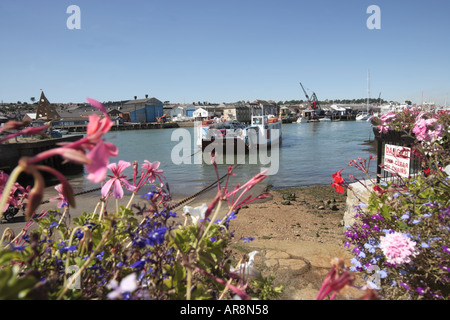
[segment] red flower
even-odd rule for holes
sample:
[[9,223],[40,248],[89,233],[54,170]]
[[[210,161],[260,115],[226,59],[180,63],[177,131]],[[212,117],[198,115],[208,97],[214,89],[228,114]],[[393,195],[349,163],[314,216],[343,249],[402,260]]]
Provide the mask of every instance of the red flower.
[[375,185],[373,188],[374,191],[379,192],[378,196],[380,199],[382,195],[388,191],[383,190],[379,185]]
[[338,193],[344,193],[345,191],[344,187],[343,187],[345,182],[341,175],[341,172],[345,169],[342,169],[332,175],[333,180],[332,187],[334,187]]
[[432,174],[436,174],[436,171],[434,171],[429,168],[428,168],[424,170],[423,171],[423,172],[425,176],[426,177],[427,177]]

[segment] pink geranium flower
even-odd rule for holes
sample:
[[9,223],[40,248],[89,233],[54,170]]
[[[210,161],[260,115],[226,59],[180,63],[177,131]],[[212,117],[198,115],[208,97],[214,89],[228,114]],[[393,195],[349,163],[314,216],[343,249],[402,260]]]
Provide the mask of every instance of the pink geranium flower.
[[403,234],[399,232],[394,232],[380,238],[380,247],[383,253],[387,257],[387,262],[395,265],[399,265],[412,262],[411,258],[416,256],[418,254],[415,242],[410,239]]
[[145,169],[146,171],[145,175],[147,176],[147,182],[152,183],[158,178],[162,187],[163,184],[162,179],[166,178],[161,174],[164,173],[164,170],[159,169],[160,164],[159,160],[152,163],[147,160],[144,160],[144,164],[142,165],[142,169]]
[[62,209],[60,208],[67,207],[68,205],[67,201],[63,193],[63,186],[60,184],[55,187],[56,192],[57,190],[58,192],[58,196],[54,197],[49,199],[50,202],[58,201],[57,208]]
[[111,143],[100,141],[96,145],[86,156],[91,162],[85,166],[87,171],[89,172],[87,179],[94,183],[98,183],[104,180],[106,176],[108,163],[110,157],[117,157],[118,153],[117,147]]
[[104,184],[101,190],[102,196],[106,198],[111,191],[115,199],[121,199],[124,194],[122,186],[123,186],[130,191],[134,191],[135,187],[128,182],[127,178],[123,174],[124,170],[132,164],[126,161],[120,160],[118,164],[114,163],[107,166],[112,172],[114,176],[108,176],[112,178]]

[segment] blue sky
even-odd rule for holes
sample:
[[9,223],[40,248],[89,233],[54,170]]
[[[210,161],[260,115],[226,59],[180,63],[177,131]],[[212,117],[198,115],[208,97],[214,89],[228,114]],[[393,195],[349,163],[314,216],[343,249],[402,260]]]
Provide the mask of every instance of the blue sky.
[[[423,96],[424,100],[444,104],[450,90],[450,18],[450,0],[411,1],[357,0],[321,0],[311,1],[289,0],[127,0],[0,0],[0,100],[5,102],[28,101],[30,97],[38,97],[42,88],[51,102],[84,102],[87,96],[101,101],[133,99],[134,95],[143,98],[145,94],[166,101],[185,103],[204,101],[221,103],[242,100],[268,99],[279,101],[304,98],[299,81],[308,89],[315,92],[319,99],[367,98],[367,71],[370,70],[370,96],[399,101],[410,100],[420,104]],[[381,12],[381,30],[367,29],[366,22],[371,15],[365,12],[370,5],[379,5]],[[69,30],[65,24],[71,14],[65,13],[69,5],[79,5],[81,30]]]

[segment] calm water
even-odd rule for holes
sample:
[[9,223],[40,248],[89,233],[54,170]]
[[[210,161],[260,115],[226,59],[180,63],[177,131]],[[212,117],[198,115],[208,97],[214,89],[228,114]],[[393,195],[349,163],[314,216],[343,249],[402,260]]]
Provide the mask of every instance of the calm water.
[[[297,186],[304,186],[320,184],[329,184],[333,173],[345,167],[343,177],[350,173],[360,176],[359,172],[347,166],[349,158],[355,159],[360,156],[367,159],[369,154],[376,154],[365,142],[374,139],[370,124],[364,121],[342,121],[337,122],[290,124],[282,124],[283,138],[279,153],[279,166],[277,174],[268,177],[265,182],[273,184],[275,188]],[[110,160],[115,163],[122,159],[131,162],[135,160],[142,164],[144,160],[161,162],[160,168],[164,170],[164,174],[172,192],[176,194],[185,195],[193,194],[213,182],[216,176],[214,168],[208,163],[196,164],[192,155],[193,151],[193,141],[191,152],[179,153],[188,164],[175,165],[171,158],[173,148],[180,145],[179,140],[172,141],[172,134],[176,129],[156,129],[154,130],[143,130],[112,132],[107,135],[108,141],[114,143],[119,149],[119,156]],[[245,182],[260,171],[262,164],[252,164],[247,156],[244,164],[237,166],[235,172],[237,176],[233,182]],[[91,184],[82,175],[71,179],[75,192],[91,189],[100,186]],[[229,164],[218,165],[220,177],[225,174]],[[269,155],[270,165],[275,166],[276,157]],[[193,128],[183,128],[188,132],[193,136]],[[374,173],[376,164],[374,163],[371,169]],[[126,174],[131,178],[131,169]]]

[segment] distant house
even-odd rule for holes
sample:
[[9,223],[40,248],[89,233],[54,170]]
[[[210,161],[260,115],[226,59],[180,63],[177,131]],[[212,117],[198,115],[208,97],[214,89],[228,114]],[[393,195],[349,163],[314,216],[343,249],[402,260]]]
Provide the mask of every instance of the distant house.
[[223,107],[221,107],[225,105],[210,104],[212,105],[204,106],[204,109],[208,111],[210,117],[213,118],[215,117],[220,118],[223,116]]
[[180,106],[176,106],[171,109],[170,115],[173,120],[180,120],[185,116],[184,109],[184,108]]
[[248,107],[242,104],[234,104],[224,107],[224,109],[223,114],[226,120],[235,120],[241,122],[245,122],[249,123],[251,120],[251,109]]
[[23,116],[22,121],[33,122],[35,119],[36,121],[36,113],[26,113],[24,117]]
[[193,105],[189,105],[185,107],[185,116],[188,118],[193,118],[194,116],[194,112],[196,109],[197,108]]
[[130,116],[130,121],[134,123],[140,123],[157,122],[157,118],[161,117],[164,113],[163,102],[155,98],[148,98],[144,99],[139,99],[131,100],[123,104],[123,112],[129,112]]
[[206,110],[202,108],[197,108],[193,113],[193,118],[196,120],[206,120],[209,116],[209,112]]
[[253,115],[262,115],[260,114],[267,115],[278,115],[279,113],[277,105],[275,103],[266,101],[264,100],[256,100],[247,104],[250,108]]
[[117,109],[113,109],[109,111],[108,110],[108,114],[111,118],[116,117],[121,115],[123,113],[119,110]]
[[111,119],[112,120],[114,125],[120,125],[124,124],[124,119],[120,116],[112,116]]

